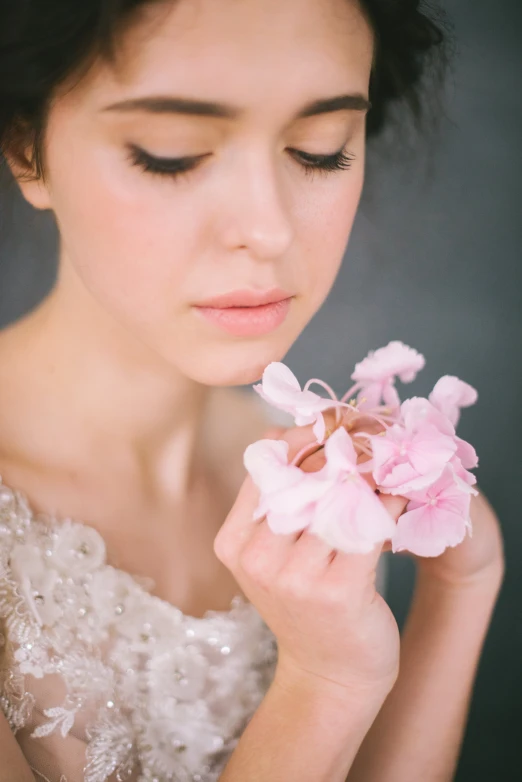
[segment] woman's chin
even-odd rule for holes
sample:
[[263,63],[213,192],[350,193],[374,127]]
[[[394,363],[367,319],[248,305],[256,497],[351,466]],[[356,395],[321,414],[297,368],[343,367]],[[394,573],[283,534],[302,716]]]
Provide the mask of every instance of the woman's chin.
[[276,361],[281,361],[289,348],[289,346],[261,345],[252,343],[248,346],[241,346],[240,351],[237,345],[231,350],[216,350],[209,353],[203,350],[200,354],[193,353],[188,361],[184,362],[180,368],[186,376],[203,385],[221,387],[247,385],[260,381],[267,364]]
[[261,377],[268,362],[255,366],[250,365],[240,366],[231,366],[216,368],[215,371],[208,367],[202,368],[196,372],[191,373],[191,377],[197,382],[206,385],[214,387],[226,387],[248,385],[258,382]]

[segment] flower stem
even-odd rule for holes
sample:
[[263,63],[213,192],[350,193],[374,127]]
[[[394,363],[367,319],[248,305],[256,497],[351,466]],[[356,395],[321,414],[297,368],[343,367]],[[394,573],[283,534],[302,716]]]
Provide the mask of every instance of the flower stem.
[[303,391],[307,391],[310,387],[314,383],[321,386],[330,396],[333,400],[338,401],[337,396],[331,387],[325,382],[320,379],[316,378],[311,378],[313,379],[308,380],[304,387]]
[[353,396],[354,393],[360,389],[362,384],[358,382],[349,389],[343,396],[340,401],[344,402],[348,399]]
[[290,464],[294,466],[300,466],[304,459],[322,449],[325,446],[316,442],[305,446],[295,455]]

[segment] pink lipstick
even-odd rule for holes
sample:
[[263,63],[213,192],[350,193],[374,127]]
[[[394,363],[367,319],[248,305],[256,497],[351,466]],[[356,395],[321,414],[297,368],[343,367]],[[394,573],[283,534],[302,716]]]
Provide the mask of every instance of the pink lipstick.
[[209,322],[235,336],[258,336],[270,333],[282,324],[288,315],[293,295],[280,289],[273,289],[265,292],[248,290],[236,291],[216,297],[195,305],[195,310]]

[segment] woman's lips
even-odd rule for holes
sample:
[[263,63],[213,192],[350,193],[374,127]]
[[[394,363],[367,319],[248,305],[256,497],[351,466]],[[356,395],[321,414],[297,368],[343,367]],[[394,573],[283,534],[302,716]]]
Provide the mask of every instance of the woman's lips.
[[283,323],[289,312],[292,296],[269,303],[254,306],[228,306],[224,307],[206,306],[196,306],[195,309],[201,316],[214,325],[235,336],[257,336],[270,333]]

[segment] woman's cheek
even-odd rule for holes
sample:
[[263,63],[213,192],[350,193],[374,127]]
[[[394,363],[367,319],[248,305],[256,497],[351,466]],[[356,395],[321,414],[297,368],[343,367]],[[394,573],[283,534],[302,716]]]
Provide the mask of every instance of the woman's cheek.
[[364,179],[364,169],[360,166],[339,176],[346,177],[343,186],[333,194],[331,198],[324,200],[320,210],[316,209],[309,219],[313,222],[314,230],[311,243],[314,249],[310,254],[310,290],[313,291],[314,307],[318,308],[331,290],[341,266],[360,200]]
[[[144,318],[153,313],[159,314],[164,307],[171,308],[189,263],[185,259],[190,257],[193,217],[177,205],[165,182],[154,183],[144,174],[133,171],[131,177],[126,173],[122,174],[114,167],[104,171],[94,165],[84,166],[78,178],[82,183],[82,189],[76,188],[74,179],[66,171],[61,178],[56,177],[55,194],[55,208],[61,231],[67,261],[72,263],[77,273],[94,296],[139,318]],[[178,256],[183,247],[183,257]]]

